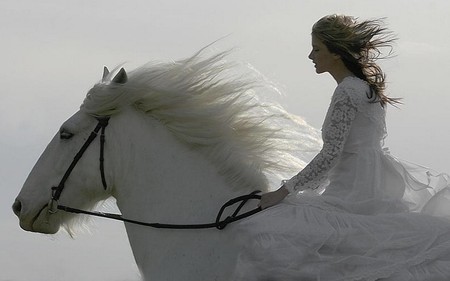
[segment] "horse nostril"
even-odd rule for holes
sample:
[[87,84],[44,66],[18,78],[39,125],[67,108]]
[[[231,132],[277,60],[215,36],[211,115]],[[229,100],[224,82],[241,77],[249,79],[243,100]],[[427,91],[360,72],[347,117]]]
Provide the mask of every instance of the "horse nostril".
[[20,201],[16,199],[13,205],[12,206],[13,211],[15,214],[15,215],[19,217],[20,216],[21,208],[22,210],[22,205]]

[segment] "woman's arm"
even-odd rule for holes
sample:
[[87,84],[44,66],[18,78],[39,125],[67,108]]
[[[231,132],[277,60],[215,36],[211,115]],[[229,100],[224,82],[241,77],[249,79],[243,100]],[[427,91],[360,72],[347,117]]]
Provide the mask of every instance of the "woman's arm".
[[261,200],[260,207],[265,208],[274,205],[281,201],[290,193],[300,191],[307,189],[314,189],[318,188],[323,179],[326,177],[327,173],[337,162],[343,150],[344,146],[357,112],[359,103],[358,93],[351,89],[344,89],[335,92],[335,98],[330,107],[330,114],[323,127],[323,139],[324,143],[322,149],[306,167],[296,175],[289,180],[285,181],[281,187],[276,191],[264,194]]
[[323,179],[327,173],[337,162],[342,152],[352,124],[357,112],[357,105],[354,104],[350,95],[343,92],[343,95],[332,105],[330,119],[323,129],[323,139],[324,143],[322,149],[306,167],[296,175],[289,180],[285,182],[284,186],[291,192],[304,190],[309,188],[312,189],[318,188]]

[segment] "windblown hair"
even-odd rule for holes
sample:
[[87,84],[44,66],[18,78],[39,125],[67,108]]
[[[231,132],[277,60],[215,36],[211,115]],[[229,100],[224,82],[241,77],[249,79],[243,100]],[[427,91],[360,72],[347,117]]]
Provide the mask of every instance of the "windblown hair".
[[[396,104],[400,102],[400,98],[390,98],[385,93],[385,80],[386,76],[380,67],[376,62],[379,59],[388,57],[392,52],[392,44],[396,39],[390,31],[384,26],[383,19],[379,19],[360,21],[353,17],[342,15],[329,15],[322,18],[313,25],[312,34],[326,45],[330,52],[339,55],[348,69],[359,78],[367,82],[372,90],[368,97],[374,102],[379,102],[383,107],[387,104]],[[389,48],[389,53],[385,56],[382,55],[382,49]]]
[[234,186],[249,187],[263,189],[267,188],[267,175],[297,172],[307,161],[306,157],[300,160],[292,155],[293,151],[314,153],[319,149],[320,143],[318,133],[303,121],[294,117],[275,104],[261,101],[255,92],[264,92],[277,90],[270,83],[249,66],[245,66],[245,74],[241,70],[243,64],[231,63],[226,60],[227,52],[212,55],[205,59],[201,59],[201,51],[192,57],[184,60],[161,63],[156,62],[147,64],[129,73],[127,82],[123,84],[102,81],[94,86],[89,92],[81,108],[89,114],[99,116],[118,114],[127,104],[145,112],[165,125],[176,138],[190,147],[204,154]]

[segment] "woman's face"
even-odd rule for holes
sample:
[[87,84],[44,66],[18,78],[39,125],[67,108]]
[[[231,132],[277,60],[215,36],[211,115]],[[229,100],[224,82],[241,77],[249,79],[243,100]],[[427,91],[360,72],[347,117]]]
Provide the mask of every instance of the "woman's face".
[[337,54],[331,53],[323,42],[316,37],[317,36],[312,35],[312,50],[308,57],[313,62],[316,69],[316,73],[320,74],[321,73],[328,72],[332,71],[335,66],[336,60],[340,58]]

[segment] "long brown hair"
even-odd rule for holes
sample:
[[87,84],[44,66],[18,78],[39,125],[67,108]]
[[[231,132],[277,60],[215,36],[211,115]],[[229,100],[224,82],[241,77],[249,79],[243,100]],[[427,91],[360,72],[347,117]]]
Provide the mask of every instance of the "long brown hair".
[[[385,93],[385,82],[386,76],[375,60],[389,57],[392,53],[392,44],[396,39],[394,35],[384,27],[383,19],[366,20],[358,22],[356,18],[343,15],[329,15],[322,18],[313,25],[312,34],[326,45],[329,51],[340,56],[344,64],[354,75],[368,83],[372,91],[368,96],[373,102],[379,102],[383,107],[387,104],[395,104],[400,103],[400,98],[389,98]],[[383,56],[381,50],[385,48],[389,49],[388,55]]]

